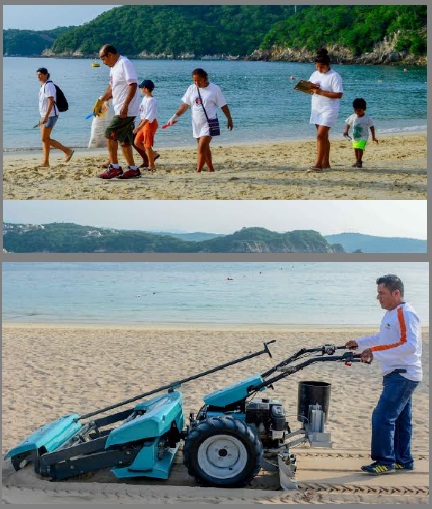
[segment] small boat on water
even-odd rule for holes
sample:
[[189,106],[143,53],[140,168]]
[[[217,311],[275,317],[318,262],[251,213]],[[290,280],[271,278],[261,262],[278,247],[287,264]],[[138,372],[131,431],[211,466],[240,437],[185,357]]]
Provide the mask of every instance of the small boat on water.
[[92,65],[91,63],[92,67],[100,67],[100,64],[98,63],[92,63]]

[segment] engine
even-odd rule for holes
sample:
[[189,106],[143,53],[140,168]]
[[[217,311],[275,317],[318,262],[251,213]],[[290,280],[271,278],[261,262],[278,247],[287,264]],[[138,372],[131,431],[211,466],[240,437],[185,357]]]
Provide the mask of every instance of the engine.
[[194,414],[190,414],[190,427],[192,428],[201,421],[213,416],[224,415],[228,415],[243,420],[252,427],[254,427],[265,449],[272,449],[277,448],[284,443],[287,434],[291,433],[282,404],[278,401],[267,399],[255,399],[250,401],[240,401],[223,408],[208,405],[204,405],[198,412],[195,418]]
[[246,402],[245,409],[245,420],[247,424],[254,426],[265,448],[277,448],[284,442],[286,434],[290,432],[288,421],[286,420],[285,411],[281,403],[275,400],[263,399]]

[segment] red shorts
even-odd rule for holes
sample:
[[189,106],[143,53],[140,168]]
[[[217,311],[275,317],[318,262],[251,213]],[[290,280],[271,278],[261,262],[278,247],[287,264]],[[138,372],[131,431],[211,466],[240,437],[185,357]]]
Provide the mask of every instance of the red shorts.
[[156,119],[152,122],[147,122],[143,128],[136,134],[135,141],[139,143],[143,143],[145,148],[153,147],[154,143],[154,137],[156,132],[158,128],[158,123]]

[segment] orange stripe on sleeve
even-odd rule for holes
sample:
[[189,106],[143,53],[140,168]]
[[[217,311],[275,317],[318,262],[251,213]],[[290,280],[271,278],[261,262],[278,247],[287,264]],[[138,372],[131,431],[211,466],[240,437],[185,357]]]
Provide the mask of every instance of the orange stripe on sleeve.
[[403,308],[401,306],[397,311],[398,320],[401,332],[401,334],[399,342],[391,344],[375,346],[371,348],[371,352],[378,351],[382,351],[397,347],[403,345],[407,340],[407,334],[406,325],[403,312]]

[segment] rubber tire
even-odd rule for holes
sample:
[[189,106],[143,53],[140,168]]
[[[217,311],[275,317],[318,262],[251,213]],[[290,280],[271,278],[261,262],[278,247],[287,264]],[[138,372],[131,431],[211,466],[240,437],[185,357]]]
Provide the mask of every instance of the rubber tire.
[[[199,423],[190,433],[186,439],[184,449],[184,462],[188,470],[189,475],[193,476],[200,485],[218,487],[242,487],[251,482],[253,478],[257,475],[261,468],[263,456],[263,447],[261,441],[255,431],[243,421],[229,416],[219,416],[217,417],[212,417]],[[230,478],[218,478],[205,471],[199,463],[199,447],[208,439],[219,435],[228,435],[239,441],[244,446],[247,456],[246,463],[242,470]]]

